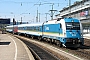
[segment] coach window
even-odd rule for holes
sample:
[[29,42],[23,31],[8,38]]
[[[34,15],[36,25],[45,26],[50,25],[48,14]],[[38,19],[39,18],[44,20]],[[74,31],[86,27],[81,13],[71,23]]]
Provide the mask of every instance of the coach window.
[[30,30],[30,27],[28,27],[28,30]]
[[36,27],[32,27],[34,28],[35,31],[36,29]]
[[34,30],[36,30],[36,27],[34,27]]
[[25,30],[24,26],[23,29],[24,30]]
[[29,28],[29,26],[27,30],[31,29]]
[[34,30],[34,26],[33,25],[32,30]]
[[27,26],[27,30],[30,30],[28,28]]
[[31,29],[32,31],[32,26]]
[[20,29],[21,31],[21,26]]
[[22,27],[20,27],[20,30],[22,30]]
[[36,31],[38,31],[38,27],[36,27]]
[[31,27],[31,30],[33,30],[33,27]]
[[40,29],[40,27],[38,27],[38,32]]
[[31,31],[31,27],[29,27],[30,29]]

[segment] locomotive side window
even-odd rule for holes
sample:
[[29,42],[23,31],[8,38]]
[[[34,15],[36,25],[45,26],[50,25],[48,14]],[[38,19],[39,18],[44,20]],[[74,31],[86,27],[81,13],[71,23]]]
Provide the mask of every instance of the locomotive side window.
[[66,29],[69,30],[80,30],[80,23],[78,22],[66,22]]

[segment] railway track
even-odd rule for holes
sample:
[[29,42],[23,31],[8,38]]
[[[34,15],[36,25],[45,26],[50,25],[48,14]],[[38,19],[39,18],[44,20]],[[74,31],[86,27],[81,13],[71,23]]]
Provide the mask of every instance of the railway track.
[[19,39],[25,43],[28,47],[30,51],[31,51],[34,56],[35,60],[58,60],[60,59],[56,57],[47,51],[43,49],[39,46],[30,42],[20,38]]
[[78,50],[73,50],[76,52],[76,56],[77,55],[86,59],[86,60],[90,60],[90,39],[85,39],[84,41],[84,45],[79,48]]
[[[77,49],[79,50],[67,48],[62,48],[62,50],[72,54],[75,56],[77,56],[81,58],[83,60],[90,60],[90,51],[87,51],[87,49]],[[61,49],[61,48],[60,47],[60,49]]]
[[[81,58],[81,59],[78,60],[89,60],[90,58],[90,44],[87,44],[89,42],[86,43],[84,43],[88,45],[83,46],[76,50],[74,49],[62,48],[58,47],[55,45],[53,46],[68,53],[70,53],[74,55],[75,56],[77,56]],[[67,57],[66,59],[64,55],[64,58],[60,57],[61,59],[62,60],[69,60]],[[57,54],[55,56],[57,55],[57,57],[60,56],[60,55],[56,53],[53,54]],[[44,44],[49,44],[45,42]],[[61,51],[57,52],[59,53]],[[87,41],[86,39],[85,41]],[[50,58],[48,59],[50,60]],[[46,58],[45,60],[47,60]],[[30,38],[29,39],[30,41]],[[35,38],[35,40],[36,40],[36,39]],[[30,43],[29,42],[29,44],[30,44]],[[51,45],[51,44],[50,43],[50,45]],[[40,53],[41,53],[41,52],[40,51]],[[51,52],[50,51],[50,53],[51,53]],[[36,58],[36,60],[37,60],[37,59]],[[55,60],[56,60],[56,59],[55,58]]]
[[69,53],[74,54],[74,55],[79,57],[83,59],[84,60],[90,60],[90,40],[88,39],[83,40],[85,41],[85,44],[78,49],[70,48],[59,48],[58,46],[58,48],[63,50]]
[[[27,40],[27,41],[24,41],[25,43],[31,44],[31,43],[37,44],[37,46],[40,46],[41,48],[44,49],[45,51],[48,51],[50,53],[48,57],[50,57],[50,56],[52,54],[53,56],[55,56],[55,59],[51,59],[51,58],[49,58],[49,60],[72,60],[72,59],[82,60],[80,58],[76,57],[71,54],[70,54],[63,51],[61,49],[63,49],[63,48],[59,49],[56,46],[53,46],[51,44],[48,44],[49,43],[43,42],[44,43],[41,42],[36,40],[36,39],[33,39],[33,40],[29,38],[26,38],[27,37],[15,36],[18,37],[20,39],[21,38],[22,41],[24,39],[24,40]],[[31,43],[29,43],[27,41],[33,41]],[[45,55],[44,55],[44,58],[46,58]],[[42,54],[45,54],[45,53],[42,53]],[[48,60],[48,59],[45,59],[45,60]],[[56,57],[58,57],[57,59]],[[41,52],[38,52],[41,53]],[[36,54],[39,55],[39,54]],[[38,59],[35,59],[38,60]],[[45,46],[45,45],[47,45]],[[37,50],[37,48],[36,49]],[[35,48],[34,48],[35,49]],[[37,52],[37,51],[36,51]],[[41,55],[42,56],[42,55]],[[40,59],[39,60],[40,60]]]
[[90,59],[90,50],[89,52],[85,50],[80,49],[75,51],[78,52],[80,56],[85,57],[87,60]]

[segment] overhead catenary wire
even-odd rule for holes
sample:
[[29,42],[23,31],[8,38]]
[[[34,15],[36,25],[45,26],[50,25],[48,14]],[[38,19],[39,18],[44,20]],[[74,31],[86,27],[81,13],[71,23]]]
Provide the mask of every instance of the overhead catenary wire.
[[[43,0],[47,2],[41,2],[41,0],[39,0],[36,2],[35,0],[34,2],[27,2],[25,1],[24,3],[23,1],[15,1],[13,0],[12,2],[11,0],[0,0],[0,3],[11,3],[11,4],[14,3],[14,4],[19,4],[19,7],[18,8],[16,7],[15,11],[21,10],[20,9],[23,9],[23,10],[18,13],[18,15],[15,15],[15,18],[16,16],[23,16],[24,14],[32,14],[33,15],[33,13],[35,14],[37,14],[35,13],[35,10],[34,8],[36,3],[37,4],[38,3],[39,4],[40,3],[40,4],[51,4],[54,3],[55,5],[57,4],[58,6],[60,6],[60,4],[66,4],[66,2],[64,3],[63,2],[58,3],[58,2],[51,2],[51,1],[46,1],[46,0]],[[26,9],[23,9],[23,6],[25,6],[26,4],[33,4],[30,7],[27,7]],[[13,12],[13,16],[15,12],[12,11]],[[40,15],[42,14],[40,10]],[[33,9],[34,9],[34,12]],[[33,10],[33,13],[32,13]],[[59,0],[60,1],[60,0]],[[53,14],[52,14],[53,15]]]
[[[32,3],[33,5],[33,6],[26,10],[22,13],[18,14],[21,15],[26,12],[30,10],[32,10],[32,8],[36,5],[34,4],[39,3],[40,0],[36,1],[38,2],[26,2],[18,1],[20,2],[15,1],[11,1],[7,0],[8,1],[4,0],[0,0],[1,3],[11,3],[20,4],[21,6],[16,10],[18,11],[19,10],[22,5],[23,7],[23,4],[31,3],[30,4]],[[57,3],[59,7],[59,4],[63,4],[61,3]],[[49,3],[45,3],[43,4],[47,4]],[[55,2],[55,4],[56,4],[56,3]],[[14,13],[14,12],[13,11],[13,13]],[[30,12],[29,11],[29,13],[30,13]]]
[[0,0],[1,3],[16,3],[20,4],[22,2],[23,3],[27,3],[25,4],[30,3],[30,4],[33,3],[32,4],[37,2],[25,2],[19,1],[20,2],[14,1],[12,1]]
[[[36,5],[34,3],[33,6],[28,9],[25,11],[23,12],[25,12],[31,9]],[[37,3],[41,0],[37,0],[39,1],[35,3]],[[23,13],[19,14],[22,15],[22,14]]]

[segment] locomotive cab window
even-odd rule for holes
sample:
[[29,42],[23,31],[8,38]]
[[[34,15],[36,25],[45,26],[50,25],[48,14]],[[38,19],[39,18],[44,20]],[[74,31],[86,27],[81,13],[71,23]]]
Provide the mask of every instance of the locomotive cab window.
[[80,30],[80,23],[78,22],[66,22],[66,29],[69,30]]

